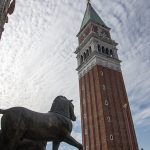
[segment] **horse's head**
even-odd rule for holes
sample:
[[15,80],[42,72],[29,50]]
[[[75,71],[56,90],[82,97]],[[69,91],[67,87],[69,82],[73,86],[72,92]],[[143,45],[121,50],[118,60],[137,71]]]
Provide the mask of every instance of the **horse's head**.
[[76,117],[74,113],[74,105],[72,103],[73,100],[70,100],[69,110],[70,114],[70,118],[72,121],[76,121]]
[[60,114],[72,120],[73,121],[77,120],[76,119],[76,117],[74,113],[74,105],[72,104],[72,100],[68,100],[66,97],[62,96],[59,96],[55,98],[50,111],[53,112]]

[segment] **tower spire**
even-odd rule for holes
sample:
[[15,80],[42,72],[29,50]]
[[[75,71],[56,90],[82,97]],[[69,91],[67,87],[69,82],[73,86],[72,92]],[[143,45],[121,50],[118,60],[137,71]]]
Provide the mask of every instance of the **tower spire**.
[[102,26],[108,28],[98,14],[92,6],[91,4],[91,0],[87,0],[87,6],[84,16],[81,26],[79,33],[84,29],[89,22],[92,22]]

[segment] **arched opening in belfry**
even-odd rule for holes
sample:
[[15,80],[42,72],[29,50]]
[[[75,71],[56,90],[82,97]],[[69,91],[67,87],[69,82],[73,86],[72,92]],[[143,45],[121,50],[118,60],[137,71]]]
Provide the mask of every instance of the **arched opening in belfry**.
[[109,51],[107,47],[106,50],[106,54],[109,55]]
[[100,44],[96,45],[98,46],[98,52],[101,53],[101,48]]
[[87,58],[89,55],[89,50],[87,48],[86,53]]
[[82,54],[80,59],[82,60],[79,62],[83,63],[83,57]]
[[110,56],[113,57],[113,52],[110,48]]
[[89,54],[93,53],[92,52],[91,46],[89,46]]
[[102,53],[105,53],[105,49],[103,45],[102,48]]

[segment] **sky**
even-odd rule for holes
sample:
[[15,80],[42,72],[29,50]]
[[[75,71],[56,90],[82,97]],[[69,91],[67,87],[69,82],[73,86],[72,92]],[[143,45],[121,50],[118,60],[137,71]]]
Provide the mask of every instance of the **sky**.
[[[78,74],[76,71],[77,65],[76,55],[74,53],[78,45],[78,40],[76,36],[79,31],[86,7],[86,0],[25,0],[17,0],[14,14],[9,17],[9,23],[5,25],[5,29],[0,42],[0,108],[6,109],[15,106],[23,106],[36,111],[43,112],[48,112],[54,99],[57,95],[63,95],[70,99],[74,99],[75,113],[77,117],[77,122],[75,122],[72,135],[79,141],[81,141],[80,116]],[[150,41],[150,0],[92,0],[92,5],[103,20],[107,26],[111,28],[111,35],[114,40],[119,43],[118,48],[119,57],[122,61],[122,70],[128,95],[134,121],[139,147],[145,150],[149,150],[150,145],[149,141],[150,137],[150,69]],[[76,150],[76,149],[64,143],[60,146],[60,150]]]

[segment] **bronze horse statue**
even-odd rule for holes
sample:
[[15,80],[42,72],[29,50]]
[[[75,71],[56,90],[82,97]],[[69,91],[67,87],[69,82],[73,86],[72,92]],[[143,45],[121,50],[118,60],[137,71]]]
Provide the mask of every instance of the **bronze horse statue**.
[[[46,148],[47,142],[40,141],[36,141],[25,139],[24,139],[20,141],[17,147],[17,150],[46,150]],[[2,134],[0,129],[0,145],[3,140],[2,139]]]
[[23,140],[19,142],[19,144],[17,148],[17,150],[46,150],[46,148],[47,142],[40,141],[36,141],[25,139],[23,139]]
[[40,113],[32,111],[22,107],[15,107],[5,110],[0,109],[0,114],[3,114],[1,121],[2,135],[3,139],[5,143],[8,143],[8,148],[5,148],[4,145],[1,145],[0,149],[5,150],[5,149],[12,150],[17,150],[18,144],[22,139],[27,139],[37,141],[52,141],[53,143],[53,150],[58,150],[60,143],[61,142],[65,142],[71,145],[76,147],[80,150],[84,150],[82,144],[78,143],[71,135],[72,129],[73,126],[71,121],[75,121],[76,117],[74,113],[74,107],[72,103],[72,100],[68,100],[65,96],[59,96],[55,98],[55,99],[49,112],[47,113]]

